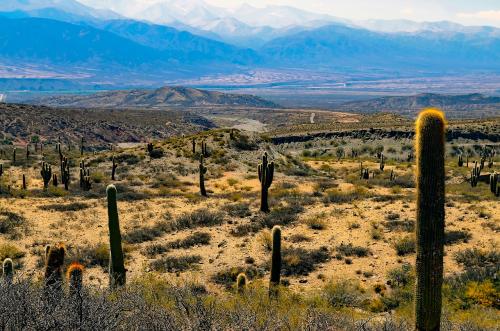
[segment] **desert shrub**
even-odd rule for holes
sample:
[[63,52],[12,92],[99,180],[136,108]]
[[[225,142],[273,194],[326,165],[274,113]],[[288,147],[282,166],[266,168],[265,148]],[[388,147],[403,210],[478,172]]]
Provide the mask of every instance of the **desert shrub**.
[[126,232],[123,236],[123,240],[128,243],[133,244],[141,243],[153,240],[158,237],[173,230],[172,224],[164,221],[161,221],[152,226],[143,226],[135,228]]
[[497,276],[500,271],[500,254],[497,250],[485,251],[474,248],[472,249],[467,249],[456,252],[454,256],[456,262],[463,267],[464,271],[462,274],[451,277],[447,281],[455,287],[460,287],[469,281],[481,282],[490,279],[498,279]]
[[244,267],[232,267],[225,270],[219,271],[210,278],[214,283],[225,286],[227,289],[231,289],[234,285],[236,281],[238,274],[243,272],[247,277],[250,280],[263,277],[265,273],[263,269],[251,265]]
[[169,174],[164,174],[157,176],[154,178],[154,182],[151,184],[151,188],[178,188],[182,186],[183,184],[175,175]]
[[366,300],[367,296],[358,284],[352,281],[345,280],[340,282],[336,282],[330,281],[323,289],[322,294],[324,298],[330,306],[338,308],[347,307],[361,307]]
[[208,227],[220,225],[224,222],[225,218],[224,213],[220,212],[213,212],[205,208],[200,209],[190,213],[186,213],[178,217],[175,221],[175,226],[177,230],[194,228],[197,227]]
[[329,261],[332,256],[326,247],[320,247],[322,248],[309,250],[302,248],[285,248],[282,252],[282,274],[286,276],[297,275],[307,275],[316,269],[317,264],[323,263]]
[[258,149],[258,146],[255,141],[251,140],[247,135],[240,133],[236,135],[234,140],[231,140],[231,146],[239,150],[242,150],[249,151]]
[[98,243],[98,244],[81,247],[77,247],[75,250],[75,254],[73,258],[87,267],[95,266],[99,266],[103,268],[107,268],[109,264],[109,245],[102,243]]
[[312,241],[313,240],[309,237],[303,234],[299,234],[301,233],[297,234],[294,234],[289,237],[288,240],[293,243],[308,242]]
[[236,217],[245,218],[243,217],[251,216],[251,212],[248,203],[235,203],[231,204],[228,204],[224,206],[224,210],[228,213],[229,216]]
[[391,231],[396,231],[413,232],[415,229],[415,222],[414,220],[406,219],[402,220],[396,219],[394,220],[389,220],[383,223],[384,227],[385,227]]
[[387,221],[391,221],[398,220],[400,217],[401,216],[397,213],[390,212],[385,216],[387,217],[385,217]]
[[173,249],[185,249],[190,248],[194,246],[201,245],[207,245],[210,243],[211,237],[210,233],[200,232],[196,232],[183,239],[178,239],[174,241],[169,242],[165,244],[153,244],[146,247],[143,252],[146,256],[151,257],[168,252]]
[[73,203],[63,204],[56,203],[54,204],[49,204],[37,207],[39,208],[39,209],[47,211],[69,212],[70,211],[78,211],[86,209],[90,207],[90,205],[86,203],[78,202],[71,202]]
[[21,235],[27,231],[28,224],[27,219],[23,216],[19,214],[5,210],[0,210],[0,233],[9,235],[10,239],[15,239],[20,238]]
[[178,257],[172,256],[168,256],[155,260],[150,263],[150,267],[154,270],[160,272],[182,272],[191,269],[196,268],[196,265],[202,261],[202,257],[198,255],[187,255]]
[[496,309],[500,309],[500,291],[497,284],[496,288],[491,280],[487,280],[483,282],[474,282],[476,281],[468,282],[464,293],[465,299],[470,304],[475,304],[480,305],[486,307],[491,307]]
[[93,182],[96,183],[101,183],[105,180],[105,176],[104,173],[96,171],[92,172],[91,173],[91,177]]
[[230,231],[231,235],[232,235],[236,237],[241,237],[249,234],[250,233],[256,233],[262,229],[262,224],[258,222],[251,222],[249,223],[239,224]]
[[452,245],[461,242],[467,243],[472,237],[471,233],[469,231],[455,230],[451,230],[449,231],[445,231],[445,245]]
[[323,199],[323,203],[347,203],[364,198],[368,197],[369,195],[368,191],[362,187],[356,187],[355,189],[347,191],[343,191],[335,189],[326,191],[327,195]]
[[397,255],[402,256],[409,255],[407,254],[415,253],[416,245],[415,238],[411,236],[407,236],[399,239],[395,241],[393,245],[396,251]]
[[296,221],[299,213],[303,212],[304,208],[301,205],[295,204],[292,205],[284,206],[276,208],[271,210],[271,212],[261,217],[260,222],[264,227],[272,228],[276,225],[285,226],[290,224]]
[[161,158],[164,156],[164,153],[162,149],[156,148],[149,153],[149,155],[152,159],[156,159]]
[[325,213],[320,213],[307,218],[302,222],[307,225],[310,229],[317,230],[322,230],[326,228],[327,226],[327,222],[325,221],[326,215]]
[[115,155],[115,161],[118,163],[122,163],[124,162],[128,164],[129,165],[133,165],[139,163],[141,159],[138,155],[130,153],[123,153],[121,154]]
[[26,254],[16,246],[12,244],[8,243],[3,243],[5,244],[0,244],[0,261],[4,262],[3,261],[7,258],[11,258],[13,260],[23,258]]
[[351,243],[347,244],[341,243],[340,245],[336,247],[336,251],[340,254],[344,256],[351,256],[364,257],[370,254],[370,250],[367,248],[360,246],[353,246]]
[[410,264],[405,263],[399,267],[389,270],[387,276],[388,284],[394,287],[404,287],[408,285],[413,284],[415,280],[415,276],[413,268]]

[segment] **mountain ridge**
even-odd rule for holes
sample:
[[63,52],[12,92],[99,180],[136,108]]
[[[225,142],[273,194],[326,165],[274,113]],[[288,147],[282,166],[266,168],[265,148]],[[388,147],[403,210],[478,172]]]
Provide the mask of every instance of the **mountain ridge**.
[[43,98],[31,102],[33,103],[56,107],[95,108],[95,107],[112,108],[141,108],[145,107],[152,108],[187,107],[224,106],[262,108],[278,108],[279,105],[255,96],[249,95],[231,94],[197,89],[179,86],[166,86],[152,90],[143,90],[139,89],[104,92],[88,95],[80,95],[58,96]]

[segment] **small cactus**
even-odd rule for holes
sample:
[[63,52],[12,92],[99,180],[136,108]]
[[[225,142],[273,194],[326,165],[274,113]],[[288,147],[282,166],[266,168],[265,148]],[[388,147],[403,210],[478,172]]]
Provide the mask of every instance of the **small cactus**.
[[41,173],[40,171],[43,180],[44,186],[44,190],[46,190],[48,189],[49,183],[52,178],[52,169],[50,165],[48,163],[42,162],[42,166]]
[[63,244],[59,244],[52,247],[47,245],[45,252],[45,289],[51,291],[58,291],[62,289],[62,284],[63,278],[62,267],[64,263],[65,252],[65,248]]
[[270,211],[268,203],[268,191],[273,181],[274,173],[274,162],[268,163],[268,156],[266,151],[262,158],[262,163],[258,167],[258,177],[261,184],[261,201],[260,210],[263,212],[268,212]]
[[192,153],[195,154],[196,152],[196,141],[194,137],[192,140]]
[[154,147],[152,143],[148,143],[147,146],[147,151],[150,156],[153,151],[154,149]]
[[118,166],[118,165],[115,160],[115,158],[113,155],[112,160],[112,173],[111,178],[114,182],[115,178],[115,176],[116,170]]
[[421,112],[416,124],[416,150],[417,158],[416,163],[417,167],[416,178],[417,183],[416,248],[416,277],[415,310],[416,330],[428,331],[439,330],[440,325],[442,298],[444,241],[444,229],[445,211],[444,207],[445,195],[445,169],[444,164],[445,142],[445,120],[442,112],[432,109]]
[[108,218],[110,249],[110,262],[109,266],[110,288],[114,289],[121,286],[125,285],[126,281],[126,270],[124,264],[124,257],[122,247],[118,213],[117,204],[117,191],[115,185],[109,185],[107,188]]
[[83,272],[84,266],[76,262],[74,262],[68,267],[66,275],[67,281],[69,288],[69,295],[72,297],[80,294],[83,286]]
[[82,157],[84,153],[84,139],[82,136],[81,140],[80,151]]
[[462,167],[464,163],[463,158],[464,157],[460,154],[458,157],[458,166],[461,167]]
[[22,188],[23,190],[27,190],[27,186],[26,177],[24,173],[22,176]]
[[53,174],[53,177],[52,182],[54,187],[58,187],[58,179],[57,174]]
[[248,282],[245,273],[240,273],[239,275],[238,273],[236,284],[237,293],[242,294],[246,292],[247,282]]
[[383,171],[385,166],[385,158],[383,153],[381,153],[380,162],[380,170]]
[[279,226],[275,226],[272,231],[272,252],[271,271],[269,292],[270,296],[274,296],[277,294],[279,283],[280,285],[281,267],[282,260],[281,253],[281,229]]
[[204,181],[205,181],[204,177],[207,172],[207,168],[203,163],[203,155],[200,156],[199,173],[199,178],[200,194],[205,197],[207,196],[207,191],[206,193],[205,185]]
[[12,283],[13,277],[14,272],[13,263],[12,259],[8,258],[6,258],[3,262],[3,277],[4,281],[8,283]]

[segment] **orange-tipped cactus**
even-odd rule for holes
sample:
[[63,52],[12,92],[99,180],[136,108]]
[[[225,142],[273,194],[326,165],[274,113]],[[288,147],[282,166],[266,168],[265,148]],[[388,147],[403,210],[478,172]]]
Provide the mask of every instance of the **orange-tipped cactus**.
[[415,312],[416,330],[423,331],[430,331],[439,330],[442,304],[443,258],[444,253],[445,187],[445,168],[444,164],[445,146],[445,130],[446,124],[443,112],[433,109],[429,109],[420,113],[416,123],[416,185],[417,189],[416,226],[416,277]]
[[66,277],[69,288],[69,292],[70,296],[78,295],[81,292],[83,284],[83,273],[84,267],[80,263],[74,262],[67,269]]

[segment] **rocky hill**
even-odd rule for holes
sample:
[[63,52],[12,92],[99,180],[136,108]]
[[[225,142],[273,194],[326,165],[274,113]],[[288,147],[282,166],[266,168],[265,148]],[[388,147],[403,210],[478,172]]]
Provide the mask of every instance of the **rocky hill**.
[[392,96],[362,101],[349,102],[340,106],[338,110],[363,113],[370,112],[394,112],[403,114],[405,113],[410,114],[419,112],[421,109],[429,107],[438,107],[445,111],[449,115],[456,115],[460,112],[465,116],[472,111],[476,116],[479,111],[485,115],[494,115],[498,116],[500,113],[500,97],[488,96],[481,94],[448,95],[427,93],[410,96]]
[[222,106],[236,106],[262,108],[275,108],[279,105],[255,96],[249,95],[230,94],[213,91],[209,91],[183,87],[163,87],[155,90],[131,90],[111,91],[88,95],[79,95],[57,96],[45,98],[35,101],[37,103],[57,107],[68,107],[91,108],[99,107],[104,108],[132,108],[155,107],[159,108],[178,107]]
[[78,142],[83,136],[88,143],[96,147],[106,146],[110,143],[128,143],[141,142],[197,132],[206,129],[216,127],[213,123],[205,118],[186,111],[161,110],[121,110],[99,109],[70,109],[18,104],[10,104],[0,103],[0,133],[3,143],[27,143],[36,136],[43,141],[55,141],[59,138],[66,142]]

